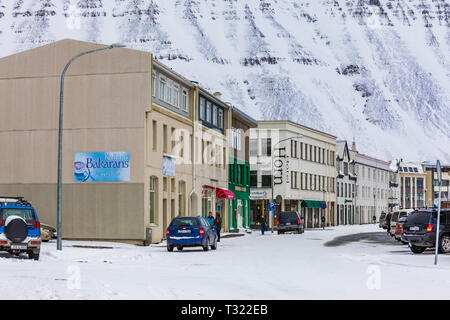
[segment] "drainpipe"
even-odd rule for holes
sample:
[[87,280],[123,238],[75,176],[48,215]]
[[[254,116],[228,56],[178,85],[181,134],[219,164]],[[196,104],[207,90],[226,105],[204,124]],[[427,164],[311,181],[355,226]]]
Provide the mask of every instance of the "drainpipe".
[[196,167],[195,169],[196,161],[196,134],[198,117],[197,116],[197,105],[198,99],[197,101],[198,93],[198,86],[194,85],[193,109],[192,118],[193,133],[192,136],[192,150],[191,150],[193,154],[192,159],[192,189],[190,193],[189,194],[190,210],[190,214],[191,216],[195,216],[193,212],[192,211],[192,195],[195,191],[195,185]]

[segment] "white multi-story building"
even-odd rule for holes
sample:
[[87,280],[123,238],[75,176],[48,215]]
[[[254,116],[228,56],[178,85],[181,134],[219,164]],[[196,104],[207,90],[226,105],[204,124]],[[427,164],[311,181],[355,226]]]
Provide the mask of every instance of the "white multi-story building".
[[[307,228],[322,227],[321,217],[325,216],[325,225],[335,225],[336,221],[335,210],[335,182],[336,172],[335,165],[336,137],[332,135],[286,120],[274,120],[272,121],[258,121],[258,128],[250,129],[250,146],[251,216],[253,221],[257,221],[259,215],[264,211],[266,218],[269,214],[268,205],[272,198],[272,168],[273,170],[273,198],[281,198],[277,211],[283,211],[294,210],[300,212],[305,219]],[[273,219],[268,219],[270,225]]]
[[338,140],[336,150],[336,192],[337,214],[337,218],[336,225],[349,224],[355,224],[355,186],[357,178],[355,172],[355,161],[353,158],[354,153],[350,153],[348,146],[347,141],[343,140]]
[[355,161],[355,173],[357,176],[357,180],[355,186],[355,210],[355,223],[363,224],[364,223],[374,223],[374,215],[377,222],[381,213],[382,212],[388,212],[389,185],[391,169],[390,168],[390,163],[364,154],[359,153],[356,149],[356,145],[353,141],[352,146],[351,155]]

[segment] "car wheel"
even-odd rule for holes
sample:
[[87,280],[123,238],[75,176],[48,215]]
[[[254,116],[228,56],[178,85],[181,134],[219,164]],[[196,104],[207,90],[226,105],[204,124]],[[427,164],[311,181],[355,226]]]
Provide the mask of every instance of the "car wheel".
[[183,246],[177,246],[177,250],[180,251],[184,250],[183,249]]
[[441,253],[449,253],[450,251],[450,237],[447,235],[443,235],[445,236],[442,236],[439,242],[438,252],[439,251]]
[[281,233],[281,231],[278,230],[277,233],[279,236]]
[[298,232],[298,234],[301,234],[302,233],[302,229],[303,228],[299,227]]
[[174,250],[174,246],[170,245],[168,245],[167,248],[168,251],[171,252]]
[[425,247],[419,247],[412,245],[411,244],[410,249],[413,253],[418,254],[423,253],[425,251]]
[[34,253],[32,252],[28,254],[28,258],[31,259],[35,260],[39,260],[40,253],[39,255],[39,253]]
[[218,249],[217,248],[217,238],[216,236],[215,241],[213,245],[211,245],[211,249],[214,250]]
[[206,251],[210,250],[209,249],[209,239],[206,240],[206,244],[207,245],[203,246],[203,250]]

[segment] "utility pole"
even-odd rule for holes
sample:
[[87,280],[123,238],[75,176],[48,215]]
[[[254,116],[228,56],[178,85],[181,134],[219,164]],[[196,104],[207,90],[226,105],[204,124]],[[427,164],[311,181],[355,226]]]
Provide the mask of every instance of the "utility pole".
[[58,161],[57,184],[57,250],[62,250],[62,157],[63,115],[64,82],[66,73],[71,64],[77,59],[82,56],[93,53],[105,50],[116,48],[121,48],[126,46],[118,44],[114,44],[109,46],[97,49],[86,51],[79,54],[73,57],[65,66],[62,72],[60,79],[60,92],[59,115],[58,145]]

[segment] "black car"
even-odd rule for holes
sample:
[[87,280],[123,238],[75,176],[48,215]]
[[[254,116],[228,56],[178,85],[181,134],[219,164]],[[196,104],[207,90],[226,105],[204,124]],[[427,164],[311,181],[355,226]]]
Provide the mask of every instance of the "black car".
[[[403,226],[403,235],[402,239],[408,241],[410,249],[414,253],[422,253],[427,248],[435,247],[437,222],[437,209],[424,209],[413,212],[409,216]],[[441,209],[438,251],[441,253],[450,253],[450,209]]]
[[296,231],[299,233],[303,233],[304,231],[304,225],[303,220],[298,212],[294,211],[285,211],[279,213],[277,231],[279,235],[288,231]]

